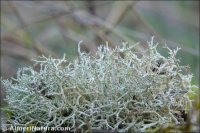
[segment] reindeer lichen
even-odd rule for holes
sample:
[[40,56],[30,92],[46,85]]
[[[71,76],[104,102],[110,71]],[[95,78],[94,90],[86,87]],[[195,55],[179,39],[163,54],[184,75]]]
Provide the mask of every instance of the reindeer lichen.
[[[183,72],[185,67],[179,65],[179,61],[175,56],[179,49],[173,50],[165,47],[169,52],[169,57],[162,56],[157,50],[157,44],[154,44],[153,39],[148,43],[148,49],[140,52],[132,51],[140,44],[130,46],[123,42],[123,47],[117,47],[113,50],[109,49],[108,45],[99,47],[95,57],[80,50],[80,43],[78,48],[79,58],[69,63],[65,58],[57,59],[42,56],[39,60],[34,61],[41,66],[39,71],[34,70],[33,67],[25,67],[18,70],[17,77],[10,80],[1,80],[6,89],[6,101],[9,105],[2,109],[10,115],[7,121],[7,126],[15,125],[16,126],[27,126],[31,125],[49,127],[60,127],[65,126],[69,127],[76,132],[89,132],[100,129],[107,130],[115,130],[121,132],[141,132],[171,123],[178,124],[184,122],[184,118],[180,117],[183,111],[188,112],[192,105],[188,95],[192,87],[191,83],[192,75]],[[121,53],[125,56],[121,57],[119,53]]]

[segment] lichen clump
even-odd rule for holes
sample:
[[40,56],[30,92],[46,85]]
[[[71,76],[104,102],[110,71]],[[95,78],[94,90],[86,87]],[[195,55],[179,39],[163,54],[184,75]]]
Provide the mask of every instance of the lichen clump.
[[[169,57],[162,56],[157,50],[157,44],[154,44],[153,39],[148,43],[148,49],[144,51],[138,52],[134,50],[139,44],[129,46],[124,42],[122,47],[117,47],[113,50],[109,49],[108,45],[99,47],[95,56],[80,51],[80,44],[78,51],[79,55],[79,59],[69,62],[64,58],[60,59],[48,58],[43,56],[40,60],[36,60],[35,63],[40,65],[39,73],[31,67],[26,67],[18,70],[17,77],[10,80],[2,80],[3,85],[5,86],[7,95],[6,99],[8,106],[3,109],[10,117],[8,118],[7,125],[24,126],[32,125],[37,126],[70,127],[72,131],[79,132],[89,132],[100,129],[107,130],[115,130],[121,132],[143,132],[149,129],[153,129],[170,123],[179,124],[185,122],[182,116],[183,112],[187,112],[192,106],[187,94],[191,89],[191,74],[184,74],[184,66],[179,66],[179,61],[175,56],[179,49],[173,50],[165,47],[169,52]],[[122,58],[119,53],[123,54]]]

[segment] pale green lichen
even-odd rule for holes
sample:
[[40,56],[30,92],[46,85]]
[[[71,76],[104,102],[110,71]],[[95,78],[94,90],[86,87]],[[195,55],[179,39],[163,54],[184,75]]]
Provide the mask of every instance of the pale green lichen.
[[[7,125],[26,126],[32,125],[39,126],[68,126],[74,131],[90,132],[95,129],[115,130],[121,132],[143,132],[150,128],[155,128],[170,123],[178,124],[184,122],[183,118],[179,117],[182,111],[187,111],[192,105],[187,95],[192,87],[191,83],[192,75],[183,73],[184,67],[179,65],[179,61],[175,56],[179,49],[173,50],[165,47],[169,52],[169,57],[162,56],[157,50],[157,44],[153,45],[153,38],[148,44],[148,50],[140,52],[133,51],[139,44],[129,46],[125,42],[122,47],[117,47],[113,50],[109,49],[108,45],[99,47],[96,56],[91,55],[80,51],[80,44],[78,50],[80,58],[69,63],[65,58],[61,59],[48,58],[43,56],[40,60],[35,60],[36,64],[40,65],[39,73],[31,67],[26,67],[18,70],[16,79],[8,80],[2,80],[3,85],[5,86],[7,95],[6,99],[8,106],[3,109],[9,114],[10,118],[8,118]],[[121,57],[119,53],[123,53],[124,57]]]

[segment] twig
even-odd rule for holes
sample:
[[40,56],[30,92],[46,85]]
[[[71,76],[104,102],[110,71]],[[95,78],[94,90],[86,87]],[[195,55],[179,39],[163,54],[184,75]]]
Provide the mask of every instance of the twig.
[[28,27],[26,23],[21,15],[18,10],[11,1],[8,1],[8,3],[10,7],[11,8],[18,19],[19,20],[22,27],[26,27],[24,29],[28,35],[31,39],[32,43],[32,47],[40,54],[43,55],[41,54],[49,55],[49,54],[55,57],[57,57],[54,52],[53,54],[52,51],[50,54],[50,51],[45,50],[41,48],[41,47],[35,40],[32,36],[28,29],[26,28]]

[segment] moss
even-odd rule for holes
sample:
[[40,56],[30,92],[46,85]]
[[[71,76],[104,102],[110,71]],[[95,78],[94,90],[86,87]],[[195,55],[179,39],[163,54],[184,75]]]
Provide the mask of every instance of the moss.
[[[96,56],[91,55],[80,51],[80,43],[78,48],[79,58],[69,63],[64,56],[61,60],[43,56],[39,60],[35,60],[35,63],[40,65],[39,73],[31,67],[25,67],[18,70],[17,79],[5,80],[1,80],[6,89],[7,96],[6,99],[8,106],[2,109],[12,115],[8,119],[7,126],[14,125],[26,126],[33,124],[36,126],[64,126],[68,125],[72,130],[76,132],[80,131],[87,132],[94,130],[102,129],[123,132],[142,132],[150,130],[156,131],[161,127],[169,123],[176,124],[183,124],[184,118],[180,119],[177,113],[183,111],[188,112],[192,107],[192,103],[187,94],[192,91],[193,85],[191,85],[192,75],[183,72],[184,66],[179,65],[180,60],[176,59],[176,54],[179,49],[174,50],[164,47],[169,53],[169,57],[162,56],[157,50],[157,44],[154,44],[153,39],[148,43],[148,49],[141,52],[138,57],[138,52],[131,51],[138,46],[138,43],[131,46],[124,42],[122,47],[117,47],[113,50],[109,49],[108,45],[99,47]],[[121,58],[120,54],[126,55]]]

